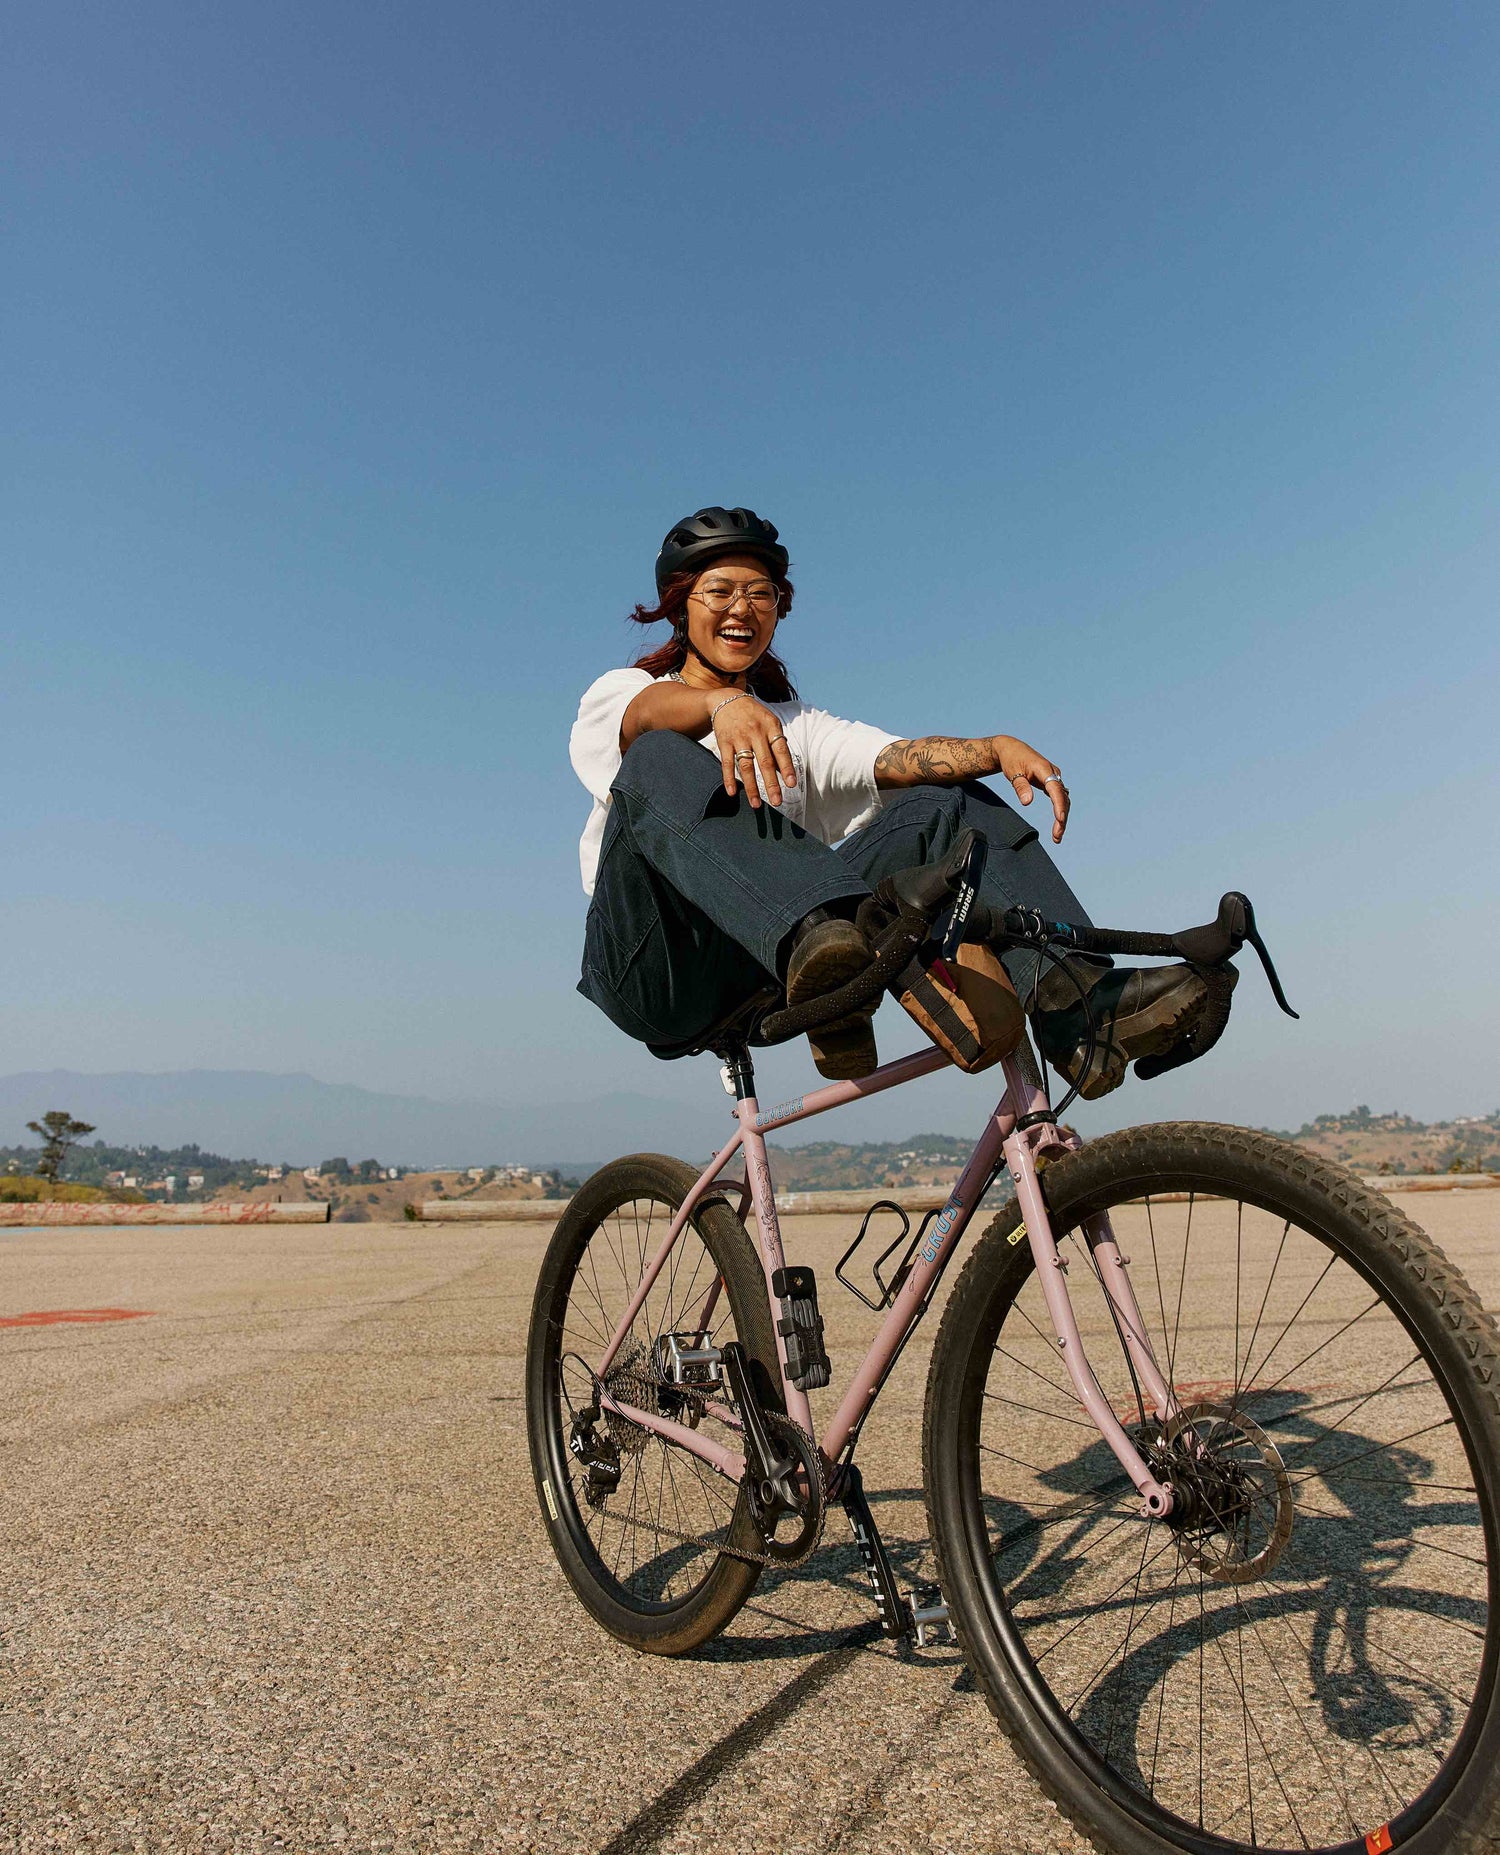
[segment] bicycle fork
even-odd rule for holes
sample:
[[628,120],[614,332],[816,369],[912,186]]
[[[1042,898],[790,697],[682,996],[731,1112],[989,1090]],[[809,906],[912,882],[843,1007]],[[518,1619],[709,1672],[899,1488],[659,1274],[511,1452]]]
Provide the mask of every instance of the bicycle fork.
[[[1005,1138],[1003,1150],[1014,1181],[1026,1236],[1060,1355],[1077,1397],[1140,1495],[1144,1518],[1160,1520],[1172,1513],[1174,1499],[1171,1485],[1159,1482],[1110,1405],[1089,1362],[1067,1288],[1067,1263],[1058,1250],[1042,1194],[1032,1144],[1018,1127]],[[1106,1213],[1099,1213],[1083,1221],[1083,1234],[1140,1389],[1164,1425],[1181,1409],[1171,1385],[1164,1379],[1154,1355],[1128,1273],[1128,1259],[1121,1254]],[[1012,1098],[1019,1102],[1032,1093],[1044,1110],[1046,1098],[1016,1075],[1012,1077]]]

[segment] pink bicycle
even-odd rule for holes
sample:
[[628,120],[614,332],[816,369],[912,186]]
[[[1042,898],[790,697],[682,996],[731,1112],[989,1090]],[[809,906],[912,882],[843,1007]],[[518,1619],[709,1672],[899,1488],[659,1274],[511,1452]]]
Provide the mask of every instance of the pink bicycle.
[[[735,1099],[736,1132],[701,1174],[667,1156],[635,1155],[604,1166],[580,1189],[557,1226],[537,1286],[528,1349],[528,1421],[537,1491],[557,1559],[590,1614],[635,1649],[682,1655],[725,1628],[767,1567],[799,1565],[816,1549],[830,1502],[849,1518],[886,1634],[908,1640],[949,1615],[974,1680],[1031,1769],[1085,1833],[1126,1854],[1290,1848],[1446,1855],[1495,1847],[1500,1811],[1500,1710],[1494,1625],[1500,1454],[1500,1343],[1473,1292],[1424,1232],[1344,1169],[1261,1133],[1195,1122],[1140,1126],[1084,1145],[1060,1124],[1028,1042],[1003,1059],[1005,1089],[945,1205],[912,1230],[895,1205],[874,1206],[837,1276],[885,1318],[819,1439],[808,1395],[831,1382],[813,1270],[784,1258],[764,1134],[935,1071],[949,1060],[934,1048],[762,1112],[755,1097],[750,1048],[809,1028],[762,998],[708,1038]],[[1005,1167],[1013,1186],[951,1291],[932,1352],[923,1425],[924,1489],[941,1588],[901,1589],[852,1460],[864,1423],[985,1195]],[[1170,937],[1075,929],[1014,910],[987,931],[1038,949],[1187,956],[1218,976],[1248,939],[1286,1005],[1244,897],[1226,895],[1215,924]],[[974,900],[957,873],[944,923],[909,919],[866,978],[882,986],[925,935],[928,958],[951,946]],[[1206,1048],[1227,1018],[1227,980],[1198,1039]],[[855,1256],[886,1219],[873,1268]],[[847,1011],[852,988],[819,1005]]]

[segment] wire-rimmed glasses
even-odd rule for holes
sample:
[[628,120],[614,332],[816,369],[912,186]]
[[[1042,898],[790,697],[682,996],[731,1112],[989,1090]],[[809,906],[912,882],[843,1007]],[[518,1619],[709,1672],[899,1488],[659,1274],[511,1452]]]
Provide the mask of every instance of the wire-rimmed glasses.
[[773,611],[778,608],[780,595],[775,585],[769,581],[758,581],[747,584],[719,583],[695,589],[691,596],[700,599],[712,612],[721,613],[729,610],[743,596],[756,610]]

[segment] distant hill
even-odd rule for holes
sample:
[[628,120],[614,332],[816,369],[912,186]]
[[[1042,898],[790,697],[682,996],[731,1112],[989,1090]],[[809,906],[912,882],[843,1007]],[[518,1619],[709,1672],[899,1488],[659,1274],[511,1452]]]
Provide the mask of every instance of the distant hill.
[[1396,1113],[1375,1114],[1365,1105],[1344,1113],[1322,1115],[1294,1130],[1281,1130],[1282,1136],[1350,1165],[1357,1172],[1433,1173],[1454,1170],[1500,1170],[1500,1111],[1430,1124]]
[[386,1094],[297,1074],[200,1070],[154,1074],[129,1072],[95,1075],[57,1070],[0,1076],[0,1146],[33,1144],[26,1123],[59,1106],[94,1125],[111,1146],[146,1144],[170,1149],[194,1142],[211,1152],[303,1166],[340,1154],[354,1159],[373,1154],[389,1165],[441,1167],[512,1163],[586,1169],[618,1153],[647,1148],[706,1158],[732,1131],[727,1102],[719,1113],[632,1093],[616,1093],[582,1101],[507,1106]]
[[912,1136],[903,1141],[860,1143],[816,1142],[789,1149],[767,1142],[773,1177],[778,1188],[797,1190],[861,1189],[888,1186],[949,1185],[957,1176],[968,1157],[971,1144],[953,1135],[928,1134]]
[[[1500,1112],[1430,1124],[1397,1114],[1376,1115],[1363,1106],[1342,1114],[1324,1115],[1294,1131],[1278,1130],[1281,1136],[1348,1164],[1358,1173],[1438,1173],[1453,1170],[1500,1170]],[[786,1149],[770,1146],[773,1175],[778,1185],[792,1189],[854,1189],[952,1183],[967,1156],[968,1144],[954,1135],[928,1134],[898,1142],[845,1145],[827,1142]]]

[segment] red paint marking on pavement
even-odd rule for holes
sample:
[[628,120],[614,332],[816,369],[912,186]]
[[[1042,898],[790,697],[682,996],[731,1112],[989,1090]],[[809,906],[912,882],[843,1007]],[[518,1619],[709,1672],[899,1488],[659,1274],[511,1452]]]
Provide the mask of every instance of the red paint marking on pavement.
[[130,1320],[149,1316],[151,1311],[113,1308],[41,1311],[0,1317],[0,1327],[36,1326],[61,1323],[93,1323]]

